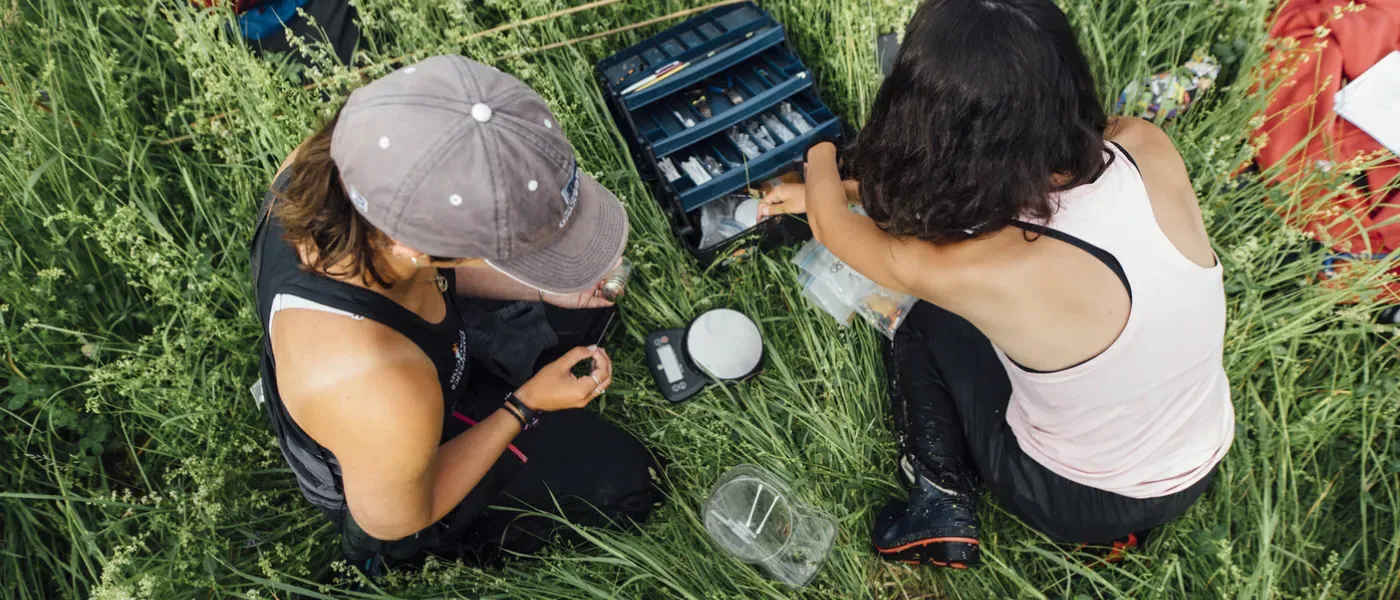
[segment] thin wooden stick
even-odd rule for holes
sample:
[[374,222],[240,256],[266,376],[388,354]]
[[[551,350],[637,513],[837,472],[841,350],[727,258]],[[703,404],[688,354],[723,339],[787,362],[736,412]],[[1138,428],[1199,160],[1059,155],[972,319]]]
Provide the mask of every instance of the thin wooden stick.
[[[448,43],[455,45],[462,44],[472,40],[508,31],[536,23],[617,3],[623,0],[597,0],[586,4],[514,22],[504,24],[488,29],[470,34]],[[367,71],[400,62],[424,53],[421,51],[407,54],[356,69],[353,73],[360,76]],[[313,82],[302,87],[306,90],[314,90],[330,82]]]
[[[625,32],[719,7],[744,2],[748,0],[720,0],[703,6],[682,10],[636,23],[594,34],[511,53],[489,59],[495,61],[510,59],[568,46]],[[471,34],[455,42],[460,43],[545,20],[621,1],[622,0],[599,0],[594,2],[569,9],[499,26]],[[368,70],[405,60],[416,54],[409,54],[357,69],[354,73],[361,74]],[[193,134],[188,134],[161,141],[159,145],[169,145],[184,142],[193,139]],[[237,108],[211,116],[207,119],[211,123],[241,112]],[[313,90],[330,82],[315,82],[302,87],[306,90]]]
[[172,138],[159,142],[160,145],[170,145],[188,141],[193,139],[193,134],[187,134],[173,138]]
[[[515,29],[536,23],[616,3],[623,0],[597,0],[589,3],[518,21],[508,23],[470,34],[448,43],[459,44],[483,37]],[[362,75],[367,71],[403,61],[421,53],[422,52],[407,54],[359,68],[353,71],[353,75]],[[193,134],[187,134],[159,142],[160,145],[169,145],[179,143],[193,139]],[[242,111],[237,108],[208,117],[208,121],[212,123]],[[303,89],[308,91],[317,89],[338,79],[325,80],[304,85]]]
[[5,355],[6,361],[12,371],[23,380],[27,382],[30,381],[20,369],[16,365],[10,353],[7,351]]

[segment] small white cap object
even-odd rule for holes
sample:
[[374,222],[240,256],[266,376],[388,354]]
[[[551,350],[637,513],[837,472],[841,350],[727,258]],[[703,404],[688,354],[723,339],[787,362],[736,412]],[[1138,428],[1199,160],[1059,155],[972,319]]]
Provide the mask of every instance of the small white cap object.
[[471,114],[474,119],[480,122],[486,122],[490,120],[492,116],[492,109],[487,105],[483,103],[475,103],[471,109]]
[[751,198],[742,202],[735,208],[734,215],[734,220],[742,224],[746,229],[752,227],[757,224],[759,203],[758,199]]
[[728,309],[715,309],[700,315],[691,325],[686,335],[686,351],[691,360],[706,373],[715,378],[725,380],[739,379],[753,372],[758,366],[762,358],[763,344],[760,332],[755,323],[742,313]]

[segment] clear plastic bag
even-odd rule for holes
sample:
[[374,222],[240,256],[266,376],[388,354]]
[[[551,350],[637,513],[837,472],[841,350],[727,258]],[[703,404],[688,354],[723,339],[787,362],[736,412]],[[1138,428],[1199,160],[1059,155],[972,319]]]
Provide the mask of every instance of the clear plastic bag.
[[703,153],[700,157],[701,163],[706,171],[712,176],[716,177],[721,175],[725,172],[725,168],[721,164],[721,163],[712,156]]
[[804,273],[799,279],[802,289],[802,295],[822,310],[844,325],[849,325],[851,319],[855,312],[853,307],[839,300],[839,294],[831,290],[829,281],[813,277],[811,274]]
[[797,112],[789,102],[784,102],[779,105],[778,110],[781,117],[790,123],[799,135],[803,134],[811,130],[811,126],[801,114]]
[[261,409],[266,401],[266,396],[263,381],[260,377],[250,388],[250,392],[257,407]]
[[877,285],[872,291],[861,298],[855,307],[855,312],[888,337],[892,339],[904,317],[911,310],[918,299],[911,295],[894,292]]
[[778,118],[770,113],[765,113],[760,118],[764,126],[778,138],[783,143],[793,140],[797,136]]
[[683,176],[681,174],[677,169],[669,157],[661,159],[658,163],[659,169],[668,182],[674,182],[678,180]]
[[[821,294],[824,299],[820,303],[823,307],[843,305],[853,310],[857,302],[866,294],[873,290],[875,284],[843,263],[818,242],[811,240],[807,244],[816,246],[798,266],[811,277],[806,287],[812,292]],[[841,315],[833,313],[840,320],[844,320]]]
[[810,240],[794,256],[793,261],[800,269],[798,281],[802,288],[803,295],[842,324],[849,324],[853,315],[858,314],[867,322],[891,339],[905,316],[917,300],[914,296],[891,291],[875,283],[846,265],[815,240]]
[[844,325],[848,325],[854,313],[854,308],[844,300],[838,285],[826,276],[836,261],[835,257],[820,244],[810,240],[794,255],[793,262],[799,266],[798,282],[802,290],[802,295],[818,307]]
[[681,167],[693,182],[696,186],[701,185],[713,179],[697,157],[691,157],[681,162]]
[[740,131],[736,125],[727,129],[727,136],[746,157],[750,159],[757,159],[761,153],[759,147],[755,144],[750,136]]
[[717,245],[730,239],[746,230],[745,226],[734,218],[734,213],[737,206],[748,198],[745,194],[732,194],[723,198],[717,199],[706,204],[700,209],[700,225],[702,237],[699,246],[703,249]]
[[744,123],[744,127],[747,132],[765,152],[776,148],[777,144],[764,126],[756,121],[751,120]]

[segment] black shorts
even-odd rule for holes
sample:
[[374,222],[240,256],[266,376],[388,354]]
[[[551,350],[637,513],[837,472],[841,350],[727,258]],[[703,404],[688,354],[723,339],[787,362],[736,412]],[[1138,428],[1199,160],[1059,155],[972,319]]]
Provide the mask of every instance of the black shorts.
[[[374,539],[357,526],[345,508],[327,514],[341,532],[343,554],[356,566],[369,569],[377,562],[390,566],[413,564],[427,554],[480,566],[494,563],[506,553],[532,554],[551,542],[579,540],[570,526],[547,516],[523,514],[529,512],[553,514],[579,526],[623,526],[643,521],[663,498],[658,485],[662,465],[641,441],[599,416],[594,410],[587,408],[546,413],[537,426],[518,435],[489,471],[456,508],[438,522],[412,537],[387,542]],[[444,442],[469,429],[469,422],[484,419],[502,406],[502,400],[514,387],[483,369],[474,369],[468,384],[470,403],[456,406],[457,415],[443,432]],[[604,310],[567,311],[548,307],[546,313],[561,343],[543,354],[536,365],[546,364],[574,346],[595,344],[607,317]]]
[[1206,489],[1215,472],[1186,489],[1164,497],[1137,499],[1079,484],[1051,471],[1024,453],[1005,419],[1011,391],[1010,381],[989,340],[972,323],[935,305],[919,301],[902,324],[885,357],[892,387],[893,413],[907,453],[927,467],[940,485],[957,485],[953,481],[938,482],[938,473],[974,472],[1002,506],[1030,526],[1061,542],[1103,544],[1165,523],[1182,515]]

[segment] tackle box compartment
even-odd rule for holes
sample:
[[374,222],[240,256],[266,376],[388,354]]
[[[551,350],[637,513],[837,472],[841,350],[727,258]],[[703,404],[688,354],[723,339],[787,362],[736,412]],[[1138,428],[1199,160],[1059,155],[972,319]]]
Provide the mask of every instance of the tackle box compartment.
[[[763,186],[767,182],[801,170],[806,150],[820,141],[840,142],[844,124],[820,99],[812,73],[792,51],[782,25],[751,1],[709,10],[596,63],[596,75],[611,114],[626,142],[637,168],[670,221],[672,230],[689,252],[704,266],[721,260],[726,264],[752,250],[805,241],[812,234],[803,219],[786,216],[765,220],[721,242],[701,248],[700,211],[706,204]],[[729,134],[731,127],[747,134],[747,123],[775,123],[793,136],[782,140],[777,131],[764,125],[772,148],[750,135],[751,145],[742,148]],[[721,173],[705,170],[708,180],[698,182],[681,167],[690,158],[701,164],[706,156],[723,169]],[[663,173],[661,162],[668,161],[680,178],[671,181]]]

